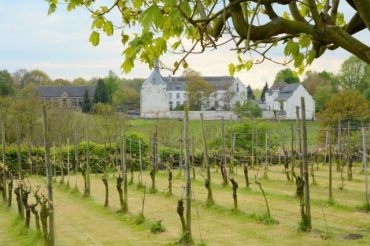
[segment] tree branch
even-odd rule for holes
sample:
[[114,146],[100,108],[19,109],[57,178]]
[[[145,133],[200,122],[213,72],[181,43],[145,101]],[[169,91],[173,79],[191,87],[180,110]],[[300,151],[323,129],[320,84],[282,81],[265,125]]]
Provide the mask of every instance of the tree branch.
[[362,19],[366,26],[369,30],[370,32],[370,1],[368,0],[353,0],[354,4],[355,5],[358,12],[361,18]]

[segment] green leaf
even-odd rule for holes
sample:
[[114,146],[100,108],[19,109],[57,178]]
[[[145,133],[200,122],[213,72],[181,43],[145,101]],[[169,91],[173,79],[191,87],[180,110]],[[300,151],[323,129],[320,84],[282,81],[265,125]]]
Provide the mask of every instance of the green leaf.
[[307,55],[307,58],[306,63],[309,65],[312,63],[315,58],[316,54],[316,51],[314,50],[310,50]]
[[141,6],[143,2],[142,0],[133,0],[133,4],[134,8],[139,9]]
[[122,63],[121,68],[125,73],[129,73],[133,67],[134,65],[133,60],[131,59],[127,59]]
[[98,32],[94,31],[93,31],[90,36],[89,41],[93,46],[98,46],[100,41],[100,34]]
[[182,65],[184,69],[187,69],[188,68],[188,64],[185,60]]
[[103,17],[97,17],[92,24],[92,28],[97,27],[95,28],[99,28],[99,29],[103,27],[105,21]]
[[294,40],[289,40],[287,43],[286,48],[285,46],[284,54],[287,56],[292,55],[294,57],[299,54],[299,44],[293,41]]
[[150,29],[148,28],[154,24],[154,25],[159,26],[163,21],[163,16],[160,9],[155,5],[153,5],[147,9],[142,13],[140,14],[139,18],[139,22],[145,30],[146,29]]
[[125,45],[129,39],[129,35],[127,35],[122,32],[121,35],[121,40],[122,44],[124,44]]
[[248,71],[252,68],[253,64],[253,61],[251,60],[249,60],[245,63],[244,64],[243,68],[248,70]]
[[182,10],[186,15],[188,18],[191,14],[191,8],[188,1],[182,1],[181,4],[181,8]]
[[50,15],[56,11],[57,5],[53,3],[52,2],[49,6],[48,13],[48,15]]
[[311,44],[311,40],[310,36],[306,35],[302,34],[304,35],[300,35],[299,39],[299,43],[302,48],[306,48],[307,47]]
[[343,26],[345,24],[344,15],[343,13],[337,13],[336,24],[336,25]]
[[175,42],[174,45],[173,43],[171,47],[173,47],[171,48],[175,50],[180,46],[181,42],[181,41],[179,41]]
[[294,66],[297,67],[301,66],[304,60],[304,55],[300,53],[295,56],[294,57]]
[[104,32],[108,35],[106,36],[112,36],[114,31],[112,22],[110,21],[106,21],[104,24],[104,30],[103,28]]
[[290,20],[290,17],[287,11],[284,11],[283,14],[283,18],[289,20]]
[[229,72],[230,76],[234,76],[235,72],[235,65],[232,63],[230,63],[229,66]]

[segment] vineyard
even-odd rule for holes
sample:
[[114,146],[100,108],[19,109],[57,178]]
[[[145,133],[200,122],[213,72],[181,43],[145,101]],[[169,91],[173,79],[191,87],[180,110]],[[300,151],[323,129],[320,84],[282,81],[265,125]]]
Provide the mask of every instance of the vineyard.
[[369,197],[367,187],[367,168],[369,129],[360,124],[339,121],[335,128],[321,127],[315,122],[297,121],[275,121],[251,120],[230,121],[222,119],[218,121],[166,120],[128,120],[121,116],[109,117],[70,115],[64,119],[52,110],[44,108],[43,117],[35,121],[34,134],[29,134],[26,127],[2,125],[2,163],[0,169],[2,199],[0,209],[0,245],[191,245],[288,245],[367,244],[370,238],[369,215]]

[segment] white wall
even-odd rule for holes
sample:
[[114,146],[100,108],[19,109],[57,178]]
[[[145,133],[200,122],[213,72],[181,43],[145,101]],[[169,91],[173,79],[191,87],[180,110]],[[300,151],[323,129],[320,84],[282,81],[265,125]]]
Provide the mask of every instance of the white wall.
[[167,113],[170,111],[169,102],[169,98],[167,90],[166,92],[166,87],[163,86],[147,84],[148,85],[143,86],[141,90],[140,113],[141,117],[146,117],[150,116],[154,118],[158,117],[162,117]]
[[306,116],[306,120],[310,120],[315,118],[315,102],[313,98],[312,97],[303,86],[304,85],[300,85],[295,91],[291,97],[285,102],[284,108],[286,112],[286,118],[289,119],[296,119],[296,106],[301,107],[301,97],[305,97]]
[[[189,119],[195,120],[199,120],[200,118],[200,113],[203,113],[204,120],[216,120],[221,119],[222,116],[226,120],[232,119],[234,120],[238,119],[237,115],[230,111],[189,111]],[[158,116],[160,118],[183,119],[184,117],[184,112],[182,111],[170,111],[166,113]],[[152,114],[144,114],[146,115],[141,115],[142,118],[156,118],[158,117]]]

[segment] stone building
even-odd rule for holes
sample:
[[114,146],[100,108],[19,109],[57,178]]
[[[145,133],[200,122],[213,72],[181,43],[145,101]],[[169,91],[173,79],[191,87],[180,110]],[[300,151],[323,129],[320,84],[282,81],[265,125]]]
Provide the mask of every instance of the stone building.
[[85,91],[87,91],[91,101],[92,101],[94,96],[95,90],[95,86],[39,86],[37,89],[39,95],[43,101],[50,105],[68,107],[76,109],[79,109],[84,97]]
[[[171,117],[169,113],[177,107],[187,103],[188,99],[186,88],[186,77],[174,77],[170,76],[166,77],[162,77],[159,70],[158,65],[156,65],[150,76],[142,85],[140,96],[140,115],[145,118],[166,117]],[[207,97],[202,105],[202,111],[218,111],[229,110],[234,106],[236,102],[244,103],[247,98],[247,87],[237,78],[226,76],[205,76],[201,77],[214,88],[214,92]]]

